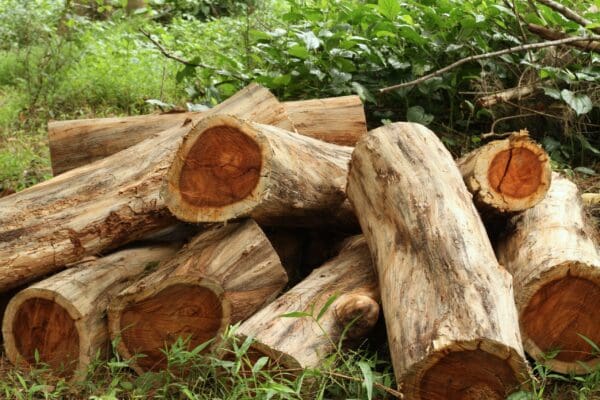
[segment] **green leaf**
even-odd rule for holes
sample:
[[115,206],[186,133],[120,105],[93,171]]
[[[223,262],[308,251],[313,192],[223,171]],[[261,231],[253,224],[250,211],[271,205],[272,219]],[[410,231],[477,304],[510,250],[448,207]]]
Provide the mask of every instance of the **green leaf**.
[[327,311],[335,300],[340,296],[337,294],[333,294],[335,295],[330,296],[326,302],[320,310],[316,318],[317,321],[319,321]]
[[362,384],[367,391],[367,396],[368,400],[372,400],[373,394],[373,374],[372,370],[370,366],[367,362],[363,361],[358,361],[358,365],[362,373],[364,380]]
[[292,56],[304,59],[309,58],[310,54],[306,47],[301,45],[296,45],[289,48],[288,48],[287,52]]
[[402,8],[398,0],[378,0],[378,9],[381,14],[385,17],[393,21],[402,10]]
[[544,87],[543,90],[544,90],[544,94],[554,99],[559,100],[561,99],[561,93],[558,89],[546,87]]
[[577,335],[579,336],[587,343],[592,347],[594,355],[600,354],[600,346],[590,339],[585,336],[578,333]]
[[313,315],[311,314],[306,312],[296,311],[294,312],[293,312],[282,314],[278,317],[287,318],[293,318],[310,317]]
[[588,175],[593,176],[597,175],[596,171],[590,168],[586,167],[578,167],[574,169],[574,171]]
[[268,357],[264,356],[262,357],[260,357],[253,366],[252,368],[252,372],[255,373],[259,372],[267,363],[269,359]]
[[319,40],[312,31],[305,31],[307,32],[298,33],[297,35],[305,44],[307,49],[310,50],[319,48],[320,44]]
[[369,90],[364,87],[364,86],[357,82],[352,82],[351,84],[356,94],[360,97],[363,102],[369,102],[374,104],[377,102],[376,101],[375,97],[371,94]]
[[531,400],[535,399],[534,395],[532,393],[523,391],[519,391],[519,392],[512,393],[507,399],[508,400]]
[[567,89],[563,89],[561,92],[561,96],[564,101],[575,111],[577,115],[582,115],[588,113],[593,107],[591,99],[585,94],[578,94],[574,93]]
[[423,107],[419,106],[413,106],[408,109],[406,115],[407,121],[412,122],[419,123],[425,125],[427,125],[433,121],[434,116],[426,113]]

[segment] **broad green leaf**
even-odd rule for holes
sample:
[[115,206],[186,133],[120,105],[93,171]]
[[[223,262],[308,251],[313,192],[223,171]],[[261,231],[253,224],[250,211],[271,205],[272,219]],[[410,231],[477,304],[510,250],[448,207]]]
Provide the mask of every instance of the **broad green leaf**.
[[426,113],[423,107],[419,106],[413,106],[408,109],[406,115],[407,121],[412,122],[419,123],[425,125],[427,125],[433,121],[434,116]]
[[561,99],[561,92],[557,89],[548,87],[544,87],[543,90],[544,90],[544,94],[554,99],[559,100]]
[[397,16],[402,10],[399,0],[378,0],[378,9],[381,14],[391,20],[394,20]]
[[373,374],[372,370],[370,366],[367,362],[360,360],[358,364],[364,379],[362,384],[365,388],[367,392],[367,396],[368,400],[372,400],[373,396]]
[[523,391],[519,391],[519,392],[512,393],[507,399],[508,400],[532,400],[536,398],[533,393]]
[[296,45],[289,48],[288,48],[287,52],[292,56],[304,59],[309,58],[310,54],[306,47],[301,45]]
[[355,92],[361,99],[361,100],[375,104],[377,102],[376,101],[375,97],[371,94],[369,90],[364,87],[364,86],[357,82],[352,82],[351,84]]
[[582,115],[588,113],[593,107],[592,101],[586,94],[574,93],[566,88],[561,91],[561,96],[564,101],[575,111],[577,115]]
[[298,33],[297,36],[305,43],[307,50],[311,50],[319,48],[320,44],[319,40],[312,31],[305,31],[307,32]]
[[590,168],[581,166],[574,169],[574,171],[588,175],[593,176],[597,175],[596,171]]

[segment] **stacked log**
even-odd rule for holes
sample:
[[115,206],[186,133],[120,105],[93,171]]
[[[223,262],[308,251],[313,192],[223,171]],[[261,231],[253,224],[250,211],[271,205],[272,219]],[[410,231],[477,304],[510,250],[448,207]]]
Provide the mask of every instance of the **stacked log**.
[[523,131],[512,133],[508,139],[493,141],[467,154],[457,161],[460,170],[467,187],[473,195],[475,203],[482,212],[503,213],[513,213],[523,211],[534,206],[544,198],[549,188],[551,180],[551,169],[548,155],[542,148],[529,138],[527,131]]
[[298,373],[305,368],[315,368],[330,354],[334,351],[345,330],[348,339],[356,339],[364,337],[375,324],[379,315],[379,293],[375,276],[372,269],[370,254],[364,238],[360,236],[349,239],[339,255],[315,270],[304,280],[241,324],[235,332],[241,343],[250,337],[253,341],[248,353],[252,361],[264,356],[269,357],[272,370],[277,368],[293,375]]
[[234,116],[221,114],[205,118],[192,129],[179,149],[167,175],[164,197],[169,210],[180,220],[199,223],[222,222],[242,217],[251,217],[262,224],[312,226],[325,224],[349,230],[356,225],[353,211],[346,199],[345,190],[348,163],[353,148],[327,143],[268,125],[244,121]]
[[369,246],[377,270],[392,359],[396,377],[408,399],[504,399],[528,380],[527,366],[521,343],[510,275],[498,264],[488,237],[454,161],[434,133],[419,124],[397,123],[376,129],[358,143],[352,155],[347,191]]
[[[166,349],[182,339],[189,349],[206,343],[205,351],[213,351],[223,344],[219,338],[229,325],[238,323],[235,339],[248,344],[250,361],[267,356],[269,369],[292,375],[306,368],[317,368],[340,343],[351,344],[363,339],[378,319],[380,304],[385,316],[390,353],[396,377],[406,399],[503,399],[530,380],[522,346],[538,361],[548,350],[563,350],[547,365],[560,372],[582,373],[600,364],[589,343],[600,343],[600,254],[586,223],[574,185],[558,175],[551,179],[548,155],[522,131],[485,145],[455,162],[436,136],[422,125],[406,123],[389,124],[366,134],[364,112],[357,96],[282,103],[263,87],[251,85],[207,112],[51,123],[50,137],[56,178],[0,200],[0,293],[46,278],[17,293],[9,302],[2,329],[9,359],[19,365],[31,365],[37,357],[70,378],[82,376],[93,355],[105,353],[109,337],[138,374],[167,367]],[[484,218],[501,217],[511,229],[486,232],[477,209]],[[500,235],[495,256],[489,237]],[[136,241],[138,248],[122,250],[123,245]],[[290,276],[292,289],[280,295]]]
[[[166,358],[163,350],[180,338],[188,340],[188,345],[193,348],[220,335],[227,326],[247,318],[265,304],[274,299],[287,283],[287,276],[274,249],[262,231],[254,221],[247,220],[213,228],[198,235],[185,247],[169,260],[158,266],[156,270],[118,294],[111,303],[108,311],[110,336],[118,342],[117,349],[124,359],[132,360],[131,368],[140,373],[166,367]],[[143,354],[140,359],[133,356]]]
[[[147,140],[95,163],[78,168],[6,198],[0,199],[0,290],[6,290],[58,270],[85,257],[109,250],[171,225],[176,221],[169,213],[160,195],[160,189],[165,174],[183,138],[194,125],[194,121],[186,120],[183,124],[169,129],[155,138]],[[282,106],[270,92],[256,85],[251,85],[210,111],[212,113],[227,112],[253,120],[286,128],[294,129]]]
[[34,364],[38,361],[45,363],[66,377],[78,379],[84,376],[90,363],[98,353],[109,354],[110,347],[106,316],[106,309],[111,298],[121,290],[129,286],[136,278],[159,262],[170,259],[177,252],[177,246],[156,245],[119,251],[108,256],[85,262],[26,288],[13,297],[7,306],[2,325],[5,353],[8,358],[13,364],[22,365]]
[[[130,147],[146,139],[154,137],[171,128],[182,125],[188,120],[196,121],[208,112],[184,112],[141,116],[59,121],[53,121],[48,124],[48,135],[53,175],[57,175],[104,158]],[[358,96],[344,96],[331,98],[286,102],[282,104],[295,130],[299,133],[328,142],[352,147],[366,132],[366,119],[362,102]]]
[[[587,221],[576,185],[564,177],[554,173],[551,187],[545,199],[536,206],[511,219],[509,232],[499,242],[496,247],[498,259],[513,274],[516,299],[525,349],[533,357],[556,371],[564,373],[587,373],[600,363],[600,358],[588,341],[600,344],[600,256],[597,243],[593,240],[594,234]],[[546,355],[557,352],[551,359],[546,359]]]

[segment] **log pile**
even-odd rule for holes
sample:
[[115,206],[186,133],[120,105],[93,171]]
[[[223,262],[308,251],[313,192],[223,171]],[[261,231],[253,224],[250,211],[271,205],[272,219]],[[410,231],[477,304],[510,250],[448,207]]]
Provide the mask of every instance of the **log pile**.
[[[380,317],[385,317],[389,349],[399,389],[407,399],[501,399],[526,386],[530,378],[525,353],[540,361],[547,351],[562,350],[548,365],[559,372],[582,373],[600,363],[588,341],[600,342],[600,257],[594,235],[583,214],[576,187],[565,178],[551,173],[548,155],[522,131],[505,140],[489,142],[455,162],[434,133],[419,124],[398,122],[368,132],[362,105],[356,96],[280,103],[268,90],[253,84],[207,112],[53,122],[48,127],[55,178],[0,200],[0,291],[11,296],[1,324],[6,356],[17,365],[29,365],[38,358],[68,378],[80,379],[94,354],[107,354],[110,340],[117,344],[115,350],[140,374],[166,367],[164,349],[182,338],[190,349],[210,340],[204,351],[220,348],[222,334],[231,324],[239,324],[233,335],[241,342],[250,340],[249,359],[269,358],[269,366],[294,375],[307,368],[318,368],[341,340],[347,347],[364,342]],[[492,231],[481,222],[492,219],[504,221]]]

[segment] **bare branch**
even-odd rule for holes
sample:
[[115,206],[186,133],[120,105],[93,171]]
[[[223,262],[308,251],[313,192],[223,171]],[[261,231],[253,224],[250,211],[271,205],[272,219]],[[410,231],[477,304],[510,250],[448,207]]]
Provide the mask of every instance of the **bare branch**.
[[513,53],[567,44],[577,42],[587,42],[596,40],[600,40],[600,36],[594,35],[587,37],[570,37],[562,39],[521,45],[501,50],[467,57],[459,60],[445,67],[427,75],[411,81],[383,88],[378,92],[383,93],[402,88],[409,87],[416,85],[443,74],[457,67],[466,63]]
[[484,96],[478,99],[478,104],[482,107],[487,108],[494,105],[498,103],[502,103],[508,100],[517,99],[521,99],[532,94],[540,88],[537,85],[533,84],[531,85],[520,86],[513,88],[507,89],[494,93]]
[[[585,27],[593,23],[591,21],[585,18],[569,8],[553,0],[535,0],[538,2],[545,5],[561,14],[566,18],[572,21],[577,23],[582,26]],[[596,33],[600,34],[600,28],[593,28],[592,31]]]
[[[565,38],[572,37],[566,33],[550,29],[530,22],[527,26],[528,30],[544,39],[549,40],[556,40]],[[572,46],[584,51],[590,51],[600,53],[600,41],[590,41],[586,43],[576,42],[567,45]]]

